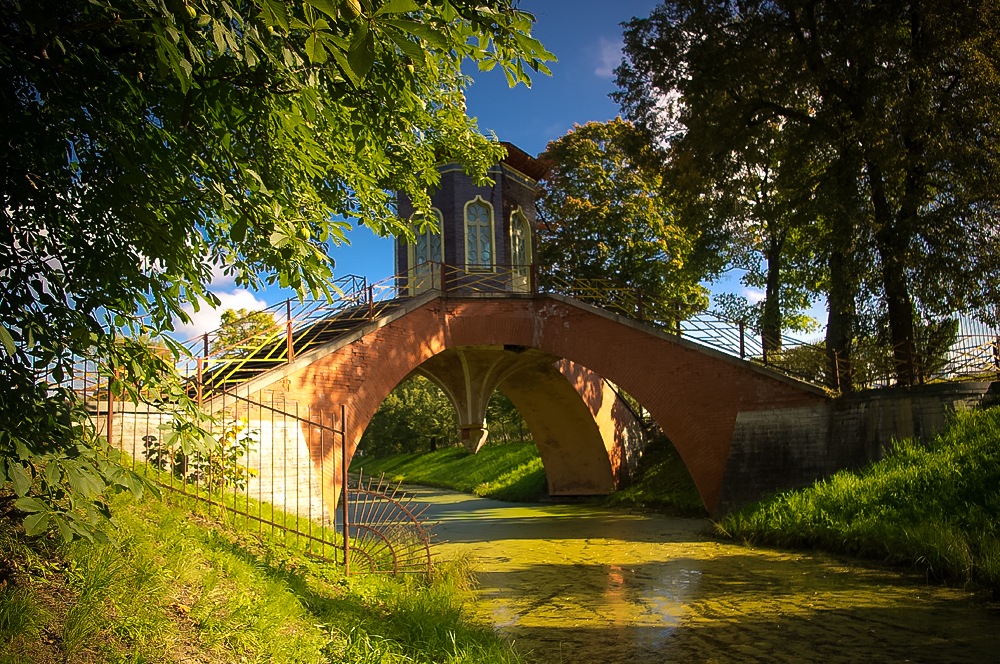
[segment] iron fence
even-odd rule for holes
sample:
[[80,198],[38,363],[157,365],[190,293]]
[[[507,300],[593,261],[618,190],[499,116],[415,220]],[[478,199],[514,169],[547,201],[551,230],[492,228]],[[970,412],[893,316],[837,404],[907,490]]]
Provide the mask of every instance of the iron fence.
[[116,379],[90,362],[79,362],[72,384],[90,413],[95,432],[124,454],[131,467],[167,491],[188,497],[206,510],[209,516],[228,516],[232,525],[293,547],[314,558],[370,573],[430,572],[432,534],[422,519],[423,511],[414,507],[404,493],[383,484],[363,486],[349,481],[346,468],[345,409],[342,405],[333,412],[286,400],[279,392],[265,391],[242,395],[219,390],[205,410],[211,412],[201,428],[211,437],[200,444],[191,438],[196,430],[167,407],[129,400],[112,385]]

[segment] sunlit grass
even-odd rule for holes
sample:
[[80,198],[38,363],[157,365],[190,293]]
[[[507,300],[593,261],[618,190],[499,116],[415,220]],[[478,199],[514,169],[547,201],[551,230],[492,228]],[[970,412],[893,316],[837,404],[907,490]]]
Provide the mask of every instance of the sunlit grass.
[[379,575],[343,577],[343,568],[303,555],[304,546],[283,546],[284,535],[242,529],[244,518],[228,516],[192,514],[192,499],[168,492],[163,501],[116,496],[112,501],[118,545],[64,544],[51,537],[27,538],[7,520],[0,521],[0,547],[11,570],[0,591],[0,662],[155,662],[178,661],[225,662],[515,662],[520,660],[487,628],[468,624],[462,620],[461,603],[470,572],[455,564],[436,569],[432,579],[417,575],[394,577]]
[[911,440],[899,442],[887,458],[858,472],[841,472],[807,489],[782,493],[725,517],[718,526],[723,534],[749,542],[795,547],[817,547],[896,564],[917,566],[938,579],[973,580],[1000,593],[1000,407],[958,414],[948,429],[926,446]]
[[[516,502],[533,502],[547,494],[545,471],[534,443],[513,443],[483,447],[476,455],[469,454],[464,448],[451,448],[430,452],[397,455],[375,459],[355,457],[349,470],[375,476],[383,473],[392,480],[452,489],[485,497]],[[677,451],[665,437],[659,435],[647,446],[634,476],[632,485],[599,500],[602,504],[613,507],[637,507],[679,516],[702,517],[707,515],[697,489]]]
[[430,452],[398,455],[377,459],[355,457],[350,468],[351,472],[377,476],[383,473],[391,480],[457,490],[495,499],[520,502],[532,502],[546,494],[546,477],[535,443],[511,443],[485,446],[475,455],[462,448],[456,447]]

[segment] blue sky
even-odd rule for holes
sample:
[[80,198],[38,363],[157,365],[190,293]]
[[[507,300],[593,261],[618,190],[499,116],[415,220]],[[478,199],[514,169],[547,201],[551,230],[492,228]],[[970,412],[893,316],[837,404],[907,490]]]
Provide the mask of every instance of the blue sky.
[[[521,8],[534,14],[537,20],[533,33],[559,60],[550,64],[552,76],[535,75],[530,90],[522,85],[510,89],[501,71],[481,72],[474,66],[466,67],[466,74],[475,80],[467,91],[467,112],[478,119],[480,129],[485,133],[493,131],[500,140],[511,142],[532,155],[541,153],[550,141],[563,135],[576,124],[612,119],[619,114],[618,106],[608,96],[615,88],[613,70],[621,60],[621,24],[635,16],[646,16],[658,3],[653,0],[522,0]],[[375,283],[393,274],[391,239],[377,238],[364,226],[349,233],[351,245],[334,248],[332,254],[336,262],[335,275],[359,274]],[[193,336],[216,328],[223,308],[259,308],[293,296],[287,291],[275,288],[259,293],[243,292],[220,275],[212,287],[224,304],[215,311],[203,310],[195,316],[195,324],[179,330],[180,336]],[[736,278],[729,278],[711,286],[713,292],[727,291],[747,294]],[[825,320],[825,312],[815,312],[821,320]]]

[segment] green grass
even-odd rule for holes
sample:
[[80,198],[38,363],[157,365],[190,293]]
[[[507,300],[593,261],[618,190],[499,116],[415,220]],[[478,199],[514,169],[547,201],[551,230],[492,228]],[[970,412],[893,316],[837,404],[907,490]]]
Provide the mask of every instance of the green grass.
[[604,499],[604,504],[611,507],[634,507],[676,516],[701,518],[707,516],[701,497],[681,457],[670,441],[661,434],[656,434],[647,445],[632,477],[632,485],[611,494]]
[[[392,480],[452,489],[495,499],[517,502],[533,502],[546,495],[546,479],[537,448],[532,442],[485,446],[474,456],[462,448],[451,448],[430,452],[395,455],[378,459],[354,458],[350,471],[377,476],[382,473]],[[597,500],[602,504],[615,508],[636,507],[677,516],[702,517],[707,515],[697,489],[677,451],[665,436],[655,436],[647,447],[633,477],[633,485]]]
[[465,448],[455,447],[424,453],[404,454],[376,459],[354,457],[350,467],[351,472],[362,471],[369,476],[384,474],[391,480],[457,490],[495,499],[518,502],[534,502],[546,494],[546,477],[535,443],[511,443],[500,445],[487,445],[476,454],[470,454]]
[[743,541],[789,547],[815,547],[899,565],[913,565],[940,579],[978,582],[1000,597],[1000,408],[958,414],[947,430],[926,446],[913,441],[899,442],[888,457],[858,472],[841,472],[807,489],[782,493],[727,516],[717,526],[722,534]]
[[113,500],[118,546],[77,543],[68,546],[49,536],[28,538],[7,519],[0,523],[0,662],[172,662],[408,662],[490,663],[521,661],[489,628],[464,623],[461,606],[471,574],[462,560],[436,569],[432,582],[421,576],[392,577],[381,575],[343,577],[342,568],[315,560],[263,536],[237,530],[191,511],[193,500],[170,495],[162,502],[154,499],[136,500],[120,495]]

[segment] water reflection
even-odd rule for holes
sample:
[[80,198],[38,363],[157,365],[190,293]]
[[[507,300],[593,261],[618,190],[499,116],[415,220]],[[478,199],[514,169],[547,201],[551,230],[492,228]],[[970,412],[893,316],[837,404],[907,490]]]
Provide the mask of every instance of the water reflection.
[[1000,613],[997,606],[977,603],[964,590],[928,585],[917,575],[852,566],[825,555],[756,550],[715,542],[703,535],[708,522],[618,512],[571,505],[510,505],[437,490],[420,490],[422,499],[433,503],[431,520],[438,520],[443,556],[469,550],[478,560],[480,586],[469,608],[474,618],[489,622],[531,659],[552,664],[560,662],[989,662],[1000,661]]

